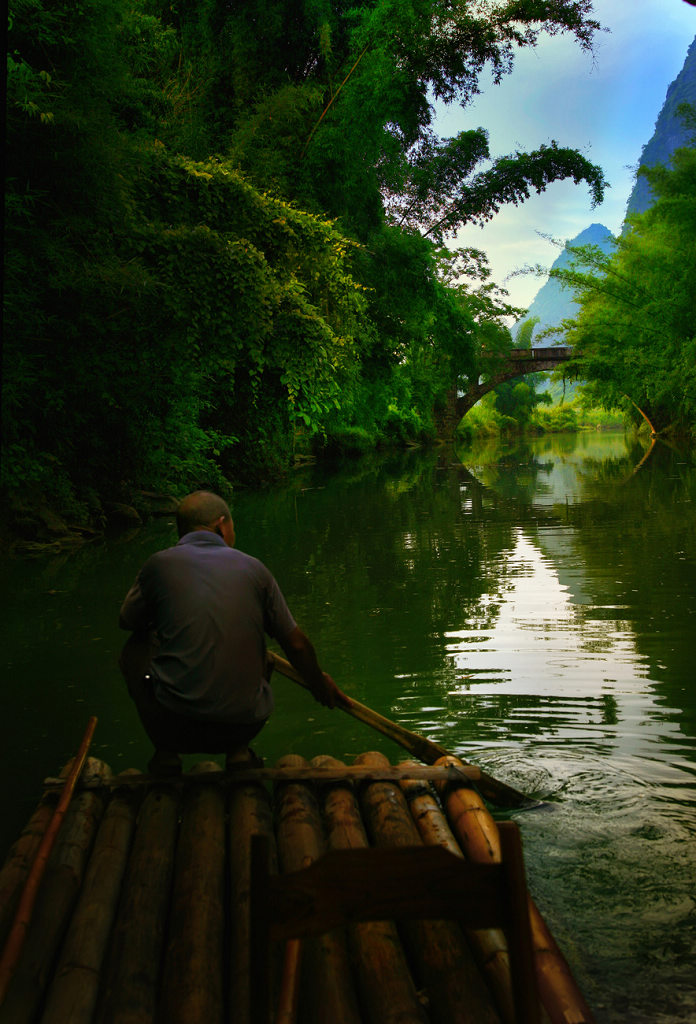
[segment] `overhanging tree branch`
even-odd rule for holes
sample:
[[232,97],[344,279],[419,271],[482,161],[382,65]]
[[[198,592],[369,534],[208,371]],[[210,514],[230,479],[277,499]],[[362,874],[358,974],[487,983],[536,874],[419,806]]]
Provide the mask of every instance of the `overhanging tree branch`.
[[439,219],[427,229],[424,235],[437,237],[446,232],[453,232],[467,222],[483,223],[491,219],[504,203],[517,205],[529,197],[531,190],[541,193],[553,181],[572,178],[576,184],[583,180],[590,186],[594,206],[602,201],[606,184],[601,168],[591,163],[575,150],[560,147],[553,141],[549,146],[542,145],[539,149],[529,154],[517,153],[513,156],[498,159],[490,169],[476,176],[470,185],[464,187],[461,195]]

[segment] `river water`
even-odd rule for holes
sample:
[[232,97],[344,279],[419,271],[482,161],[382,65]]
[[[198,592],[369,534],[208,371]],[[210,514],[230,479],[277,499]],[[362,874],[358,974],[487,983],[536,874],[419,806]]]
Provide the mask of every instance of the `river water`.
[[[645,449],[622,435],[584,434],[479,450],[420,452],[301,472],[288,486],[265,493],[240,493],[233,506],[239,547],[263,559],[277,576],[295,616],[314,641],[324,666],[349,694],[414,731],[421,732],[545,803],[536,809],[513,814],[522,829],[531,890],[601,1023],[650,1024],[696,1020],[695,801],[696,455],[657,444],[642,465]],[[3,566],[7,601],[2,624],[4,803],[0,835],[3,854],[36,803],[43,777],[56,773],[77,747],[91,713],[99,719],[91,752],[118,770],[144,766],[150,751],[115,666],[123,636],[115,625],[120,601],[147,554],[173,541],[172,522],[160,520],[130,535],[120,534],[66,555],[15,560]],[[298,687],[280,677],[275,683],[277,710],[254,747],[271,763],[283,753],[353,755],[374,748],[397,760],[401,750],[339,711],[327,712]]]

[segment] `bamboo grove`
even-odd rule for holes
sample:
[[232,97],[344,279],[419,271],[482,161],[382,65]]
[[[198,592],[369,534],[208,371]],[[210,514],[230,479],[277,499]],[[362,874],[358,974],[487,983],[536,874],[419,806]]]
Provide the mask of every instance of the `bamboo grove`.
[[486,68],[498,79],[512,69],[516,49],[534,46],[542,33],[570,32],[586,48],[598,28],[590,0],[492,0],[474,5],[443,0],[235,0],[51,0],[10,0],[8,37],[3,380],[3,492],[38,492],[62,510],[84,518],[98,513],[103,500],[128,500],[139,489],[217,486],[276,477],[298,451],[359,448],[433,436],[436,413],[452,389],[476,372],[477,351],[510,345],[506,294],[491,283],[483,253],[446,248],[461,224],[487,221],[505,203],[517,203],[561,177],[586,183],[597,202],[604,191],[603,173],[574,150],[554,143],[530,153],[490,154],[484,127],[441,140],[434,130],[434,102],[467,104]]
[[[591,246],[569,250],[574,258],[569,268],[552,271],[553,276],[574,290],[579,313],[560,327],[566,342],[574,345],[577,355],[574,368],[587,382],[583,389],[586,399],[610,408],[622,409],[638,421],[644,420],[653,434],[669,433],[693,437],[696,426],[696,148],[684,147],[675,151],[669,167],[641,167],[653,195],[653,203],[645,213],[629,217],[624,232],[614,240],[614,248],[608,255]],[[693,125],[696,146],[696,112],[685,103],[681,112],[687,123]]]

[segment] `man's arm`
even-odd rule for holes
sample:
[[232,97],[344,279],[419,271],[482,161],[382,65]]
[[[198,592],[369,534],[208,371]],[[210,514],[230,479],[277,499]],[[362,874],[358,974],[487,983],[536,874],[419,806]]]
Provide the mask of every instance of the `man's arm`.
[[149,629],[152,625],[152,617],[144,599],[138,578],[130,589],[120,610],[119,623],[121,629],[133,631],[141,631]]
[[317,701],[330,708],[337,706],[345,701],[345,696],[336,685],[331,677],[320,669],[315,650],[309,639],[299,627],[295,628],[285,640],[281,641],[281,645],[293,667],[300,673]]

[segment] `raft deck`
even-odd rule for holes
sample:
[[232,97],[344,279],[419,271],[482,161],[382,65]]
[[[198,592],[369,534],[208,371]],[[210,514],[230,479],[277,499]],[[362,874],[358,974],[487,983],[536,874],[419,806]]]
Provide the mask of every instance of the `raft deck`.
[[[20,954],[0,1008],[0,1024],[224,1024],[251,1024],[255,1006],[250,979],[250,854],[253,836],[265,837],[273,872],[295,872],[318,860],[328,850],[440,845],[461,857],[487,864],[500,859],[497,828],[471,781],[477,774],[452,758],[438,768],[412,764],[392,766],[382,754],[367,753],[348,766],[326,756],[309,763],[292,754],[281,759],[274,768],[223,772],[216,763],[204,762],[179,778],[161,781],[130,771],[114,777],[104,762],[88,758],[44,872]],[[274,944],[271,953],[274,975],[271,1001],[279,1008],[278,1020],[334,1024],[509,1024],[515,1019],[505,933],[499,928],[467,930],[454,920],[354,922],[319,936]],[[559,951],[531,900],[529,908],[542,1021],[591,1022],[591,1016]],[[58,785],[49,785],[35,813],[13,848],[0,875],[0,947],[5,944],[32,864],[56,805]]]

